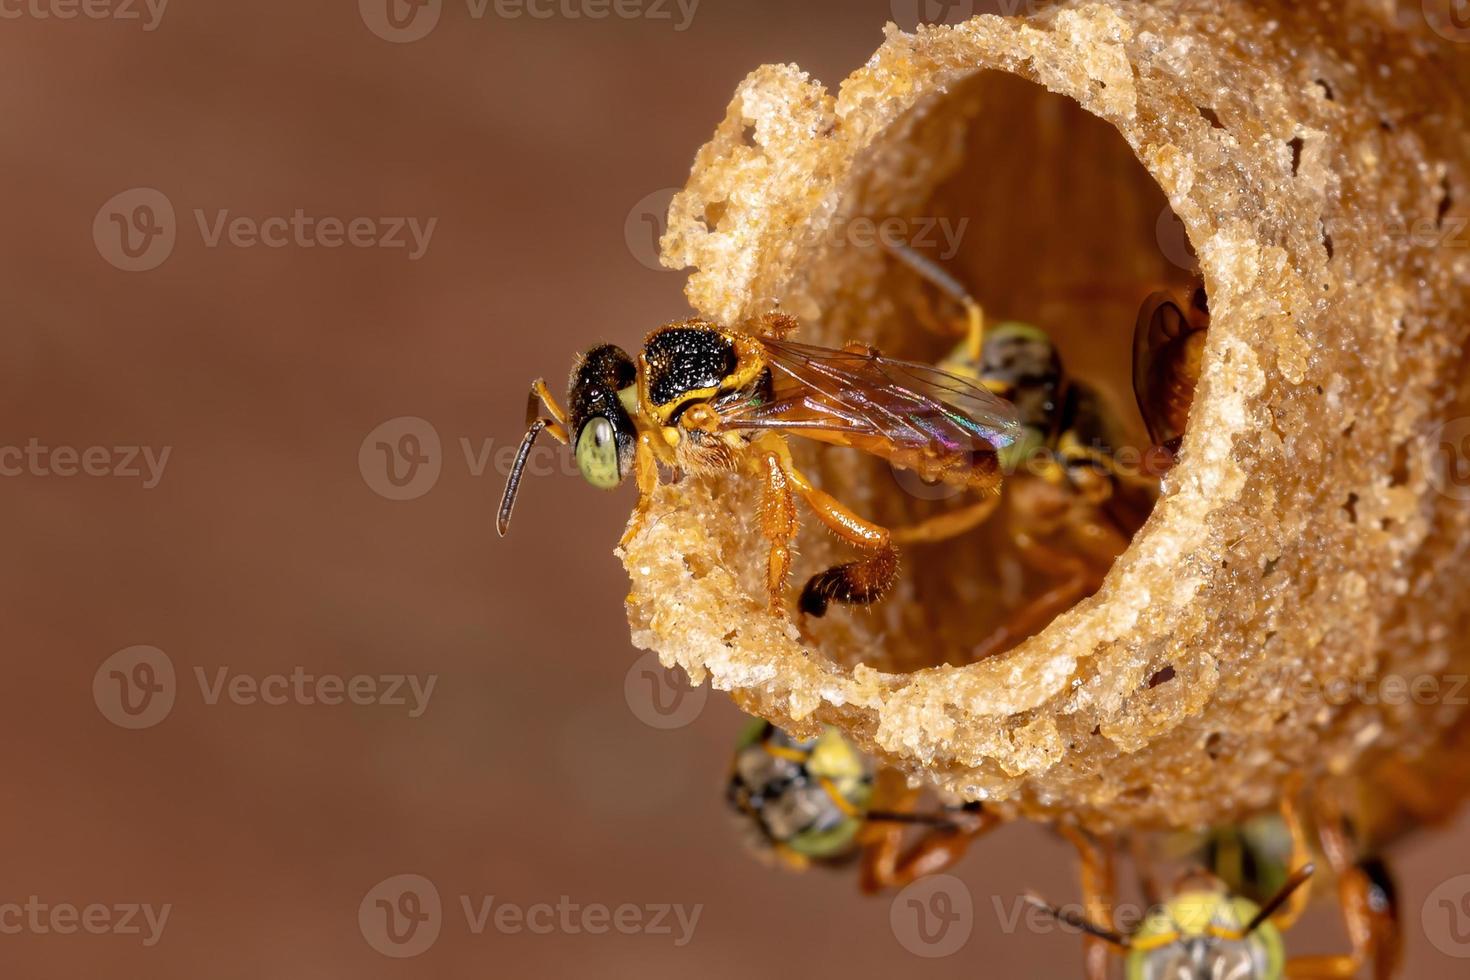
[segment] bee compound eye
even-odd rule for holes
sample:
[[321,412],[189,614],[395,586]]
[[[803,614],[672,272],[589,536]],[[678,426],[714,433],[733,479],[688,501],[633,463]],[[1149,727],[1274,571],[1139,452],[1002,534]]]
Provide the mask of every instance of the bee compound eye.
[[619,485],[622,479],[615,433],[612,423],[606,417],[598,416],[587,421],[578,437],[575,452],[578,467],[587,482],[601,489],[612,489]]

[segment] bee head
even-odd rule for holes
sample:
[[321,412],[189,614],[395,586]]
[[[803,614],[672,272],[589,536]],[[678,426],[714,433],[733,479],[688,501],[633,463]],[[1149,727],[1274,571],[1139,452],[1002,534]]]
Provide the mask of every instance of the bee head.
[[569,397],[569,432],[579,470],[588,483],[602,489],[614,489],[631,473],[635,452],[637,432],[621,393],[630,392],[636,382],[637,370],[635,363],[624,350],[612,345],[601,345],[590,350],[580,358],[572,373]]

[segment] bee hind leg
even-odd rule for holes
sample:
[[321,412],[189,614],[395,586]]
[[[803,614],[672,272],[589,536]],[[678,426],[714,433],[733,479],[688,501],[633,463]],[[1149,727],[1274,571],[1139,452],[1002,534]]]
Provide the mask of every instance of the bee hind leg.
[[798,526],[794,496],[786,469],[778,453],[767,453],[763,458],[764,489],[761,506],[761,525],[763,533],[770,543],[767,574],[767,586],[770,609],[773,615],[779,615],[782,609],[785,587],[791,564],[791,542],[795,536]]
[[802,591],[798,605],[805,614],[822,617],[831,602],[864,605],[878,601],[890,590],[898,577],[899,557],[888,529],[863,519],[828,494],[816,488],[784,459],[780,464],[793,489],[831,531],[869,555],[858,561],[839,565],[813,576]]

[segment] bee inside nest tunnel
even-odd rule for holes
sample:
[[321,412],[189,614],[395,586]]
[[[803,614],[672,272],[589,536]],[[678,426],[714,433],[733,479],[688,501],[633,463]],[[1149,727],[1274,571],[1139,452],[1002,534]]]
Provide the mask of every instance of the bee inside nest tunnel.
[[888,257],[877,281],[894,307],[892,321],[871,324],[878,337],[863,336],[891,356],[934,364],[998,393],[1013,405],[1020,434],[1000,451],[1004,481],[978,496],[882,462],[857,462],[873,518],[893,530],[916,601],[907,605],[902,628],[934,638],[909,667],[966,663],[1003,653],[1097,590],[1112,564],[1148,517],[1181,442],[1208,328],[1208,298],[1191,248],[1164,195],[1116,131],[1069,99],[1012,76],[983,72],[959,87],[927,125],[942,125],[946,116],[966,119],[955,168],[910,215],[850,219],[823,244],[836,250],[867,246],[857,229],[871,227]]

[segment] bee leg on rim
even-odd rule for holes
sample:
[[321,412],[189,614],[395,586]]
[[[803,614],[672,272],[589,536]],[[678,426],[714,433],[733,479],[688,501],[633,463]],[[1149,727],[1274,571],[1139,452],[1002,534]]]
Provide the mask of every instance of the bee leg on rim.
[[620,540],[619,547],[624,547],[641,531],[646,518],[650,498],[658,483],[658,469],[657,456],[653,446],[653,433],[644,432],[639,435],[635,457],[634,472],[639,498],[627,528]]
[[998,493],[989,493],[979,500],[967,505],[928,518],[916,524],[892,530],[892,542],[900,545],[938,543],[959,536],[984,523],[994,512],[1002,499]]
[[767,577],[767,586],[770,610],[773,615],[779,615],[784,607],[784,594],[791,563],[791,545],[798,528],[795,500],[790,481],[781,457],[772,451],[762,458],[764,485],[760,518],[763,533],[770,543]]
[[1099,576],[1085,561],[1076,556],[1041,544],[1027,534],[1015,534],[1014,541],[1018,554],[1025,563],[1049,575],[1062,575],[1061,582],[1015,612],[1005,624],[996,630],[974,650],[973,659],[978,661],[1007,651],[1048,624],[1051,620],[1096,590],[1100,582]]
[[861,560],[836,566],[814,576],[808,581],[800,597],[799,606],[805,614],[822,617],[832,601],[848,604],[869,604],[877,601],[890,590],[898,575],[899,555],[892,543],[889,530],[858,516],[830,495],[816,488],[784,458],[782,467],[794,490],[830,530],[870,556]]

